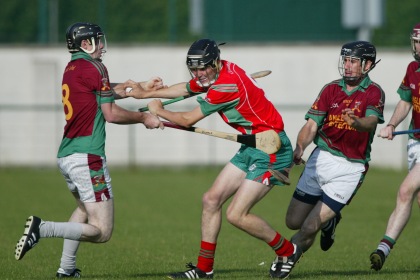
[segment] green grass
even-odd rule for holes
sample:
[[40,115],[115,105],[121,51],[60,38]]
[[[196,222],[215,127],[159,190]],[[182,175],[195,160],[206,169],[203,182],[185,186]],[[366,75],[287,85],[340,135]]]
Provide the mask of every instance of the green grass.
[[[85,279],[163,279],[166,273],[184,270],[184,264],[191,261],[196,262],[200,239],[201,195],[210,186],[220,167],[198,167],[181,169],[161,168],[120,169],[110,167],[115,198],[116,216],[113,238],[106,244],[95,244],[83,243],[79,250],[77,263]],[[322,252],[317,241],[295,268],[289,279],[418,279],[420,252],[418,248],[418,235],[420,230],[418,205],[414,205],[411,219],[381,272],[369,270],[369,255],[383,236],[388,218],[394,206],[397,189],[406,172],[371,168],[364,184],[350,206],[343,209],[343,219],[338,228],[336,242],[329,252]],[[1,214],[0,241],[0,279],[53,279],[61,258],[62,239],[44,239],[20,261],[16,261],[13,254],[15,243],[21,236],[25,219],[30,215],[37,215],[46,220],[66,221],[76,205],[57,169],[0,168],[1,188],[0,208]],[[273,251],[263,242],[251,237],[224,221],[218,243],[215,266],[216,279],[268,279],[269,266],[274,257]],[[275,189],[255,207],[254,213],[261,215],[275,228],[288,238],[294,233],[285,227],[285,214],[294,186]],[[297,181],[301,167],[295,167],[291,176],[292,184]]]

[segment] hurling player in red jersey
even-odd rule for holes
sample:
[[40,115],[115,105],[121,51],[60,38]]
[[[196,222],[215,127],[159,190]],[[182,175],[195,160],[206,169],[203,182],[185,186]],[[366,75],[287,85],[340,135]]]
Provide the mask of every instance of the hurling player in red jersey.
[[341,217],[340,212],[350,201],[362,183],[367,171],[370,158],[371,145],[375,132],[378,123],[383,123],[383,113],[385,98],[385,94],[379,85],[369,79],[368,73],[376,66],[376,49],[371,43],[363,41],[356,41],[342,45],[339,61],[339,72],[342,78],[331,82],[324,86],[310,109],[304,117],[307,121],[298,134],[296,146],[294,152],[294,162],[299,164],[306,148],[313,142],[316,146],[314,150],[310,155],[292,198],[286,216],[286,223],[289,228],[298,231],[290,240],[295,243],[305,252],[311,247],[319,231],[321,230],[321,249],[326,251],[333,245],[335,228]]
[[233,225],[254,237],[264,241],[276,252],[275,262],[270,270],[272,277],[282,278],[290,268],[291,263],[297,262],[301,255],[300,249],[283,237],[262,218],[251,213],[251,209],[276,185],[284,185],[269,173],[270,168],[278,170],[289,168],[292,163],[292,146],[284,130],[284,124],[281,116],[272,103],[267,99],[263,90],[244,70],[234,63],[220,59],[220,51],[215,41],[210,39],[200,39],[193,43],[189,49],[186,62],[192,78],[189,82],[181,83],[150,93],[148,97],[172,97],[190,94],[206,93],[206,97],[197,97],[199,105],[190,111],[182,112],[174,112],[164,109],[159,99],[151,101],[148,105],[150,112],[173,123],[189,128],[199,121],[214,113],[218,113],[227,124],[243,134],[253,134],[268,130],[276,130],[281,140],[281,147],[279,151],[270,155],[256,149],[242,145],[239,150],[220,173],[209,190],[204,195],[202,201],[203,205],[201,229],[201,245],[196,266],[189,262],[187,271],[174,273],[167,276],[171,279],[184,278],[190,279],[205,278],[213,278],[213,270],[216,247],[222,221],[222,207],[228,199],[233,198],[227,209],[227,220]]
[[[386,259],[409,220],[411,213],[413,201],[417,195],[419,204],[420,204],[420,166],[419,162],[420,158],[420,133],[411,133],[407,145],[409,173],[400,185],[395,208],[389,218],[385,234],[377,248],[370,256],[371,268],[377,271],[381,269]],[[412,50],[412,54],[415,60],[409,63],[404,78],[397,91],[400,97],[400,99],[388,124],[380,130],[379,136],[386,139],[391,140],[395,137],[392,134],[397,126],[406,118],[411,110],[411,114],[410,129],[420,129],[420,29],[420,23],[417,23],[412,30],[410,37]]]
[[[18,261],[43,238],[55,237],[64,238],[64,244],[60,266],[56,274],[57,278],[71,277],[80,279],[80,270],[76,268],[76,255],[80,241],[99,243],[107,242],[111,237],[114,224],[114,207],[111,180],[108,170],[105,153],[105,123],[128,124],[142,123],[148,129],[162,127],[160,120],[153,114],[128,111],[115,104],[114,98],[126,97],[124,88],[122,84],[111,86],[107,69],[102,62],[103,55],[106,51],[106,41],[104,32],[98,25],[89,23],[79,22],[72,25],[67,29],[66,36],[68,49],[71,54],[71,59],[64,71],[62,86],[62,101],[64,109],[66,123],[62,140],[57,157],[58,166],[67,183],[69,189],[76,200],[77,205],[68,222],[60,222],[44,221],[35,216],[30,216],[27,220],[24,233],[15,248],[15,257]],[[155,90],[163,87],[160,78],[154,78],[149,81],[140,83],[146,90]]]

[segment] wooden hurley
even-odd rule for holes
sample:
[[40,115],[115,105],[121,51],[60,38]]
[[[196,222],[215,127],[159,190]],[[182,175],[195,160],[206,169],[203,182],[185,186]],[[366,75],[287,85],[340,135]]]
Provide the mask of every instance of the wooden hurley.
[[162,121],[165,127],[168,127],[183,130],[215,137],[224,139],[240,143],[260,150],[268,154],[272,154],[277,152],[281,148],[281,143],[279,135],[273,130],[269,130],[262,132],[254,134],[236,134],[217,131],[195,127],[185,127],[174,124],[170,122]]

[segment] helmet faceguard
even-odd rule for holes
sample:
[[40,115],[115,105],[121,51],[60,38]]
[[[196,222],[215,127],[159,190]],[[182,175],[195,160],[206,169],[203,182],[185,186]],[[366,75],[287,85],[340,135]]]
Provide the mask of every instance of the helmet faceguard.
[[216,78],[208,83],[204,85],[197,81],[201,86],[207,87],[214,83],[220,71],[220,51],[217,44],[214,40],[208,39],[200,39],[193,43],[188,51],[187,56],[186,63],[191,76],[195,79],[195,76],[191,70],[202,69],[210,67],[216,71]]
[[[70,53],[75,53],[81,51],[86,52],[84,53],[92,54],[99,49],[101,52],[99,60],[103,59],[105,53],[107,49],[107,44],[105,34],[99,26],[95,24],[81,22],[77,22],[72,25],[67,29],[66,33],[66,37],[67,47]],[[82,47],[82,41],[85,40],[92,46],[91,50]]]
[[420,23],[419,23],[414,26],[414,27],[411,34],[410,33],[410,38],[412,50],[412,54],[415,60],[420,62],[420,52],[416,50],[415,42],[420,43]]
[[[357,41],[342,45],[338,66],[338,70],[340,74],[343,78],[346,84],[353,86],[358,85],[377,64],[376,59],[376,51],[375,47],[371,43],[364,41]],[[345,65],[346,59],[356,60],[360,61],[361,70],[360,75],[356,76],[346,76]],[[366,70],[366,64],[369,60],[371,63],[370,67]]]

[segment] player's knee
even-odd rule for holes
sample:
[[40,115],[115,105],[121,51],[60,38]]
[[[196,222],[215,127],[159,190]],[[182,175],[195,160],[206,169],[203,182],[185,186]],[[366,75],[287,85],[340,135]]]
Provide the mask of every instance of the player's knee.
[[241,227],[241,225],[242,217],[233,211],[229,209],[228,209],[226,213],[226,218],[229,223],[239,228]]
[[399,190],[398,195],[398,200],[400,200],[402,202],[411,202],[415,195],[415,194],[412,189],[413,188],[408,187],[404,185],[402,185]]
[[291,222],[286,220],[286,226],[291,230],[298,230],[300,229],[300,225],[296,223]]
[[95,243],[104,243],[110,240],[110,239],[112,235],[112,231],[113,231],[112,227],[108,228],[107,227],[105,228],[96,227],[95,234],[91,236],[90,240]]
[[299,230],[301,226],[301,223],[299,222],[290,215],[286,215],[286,220],[285,222],[287,227],[292,230]]
[[98,243],[104,243],[108,242],[111,238],[112,234],[112,232],[104,232],[98,237],[97,242]]
[[210,192],[206,192],[203,196],[202,200],[203,208],[207,210],[212,210],[217,209],[220,207],[219,204],[219,199],[211,193]]

